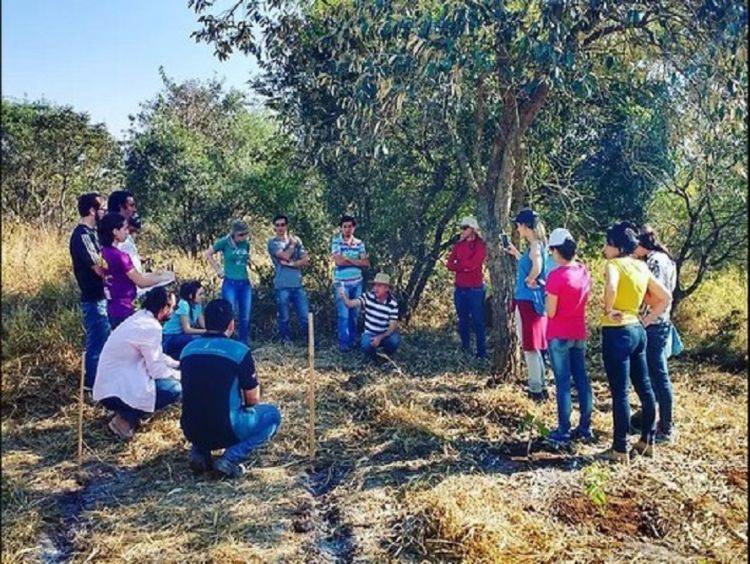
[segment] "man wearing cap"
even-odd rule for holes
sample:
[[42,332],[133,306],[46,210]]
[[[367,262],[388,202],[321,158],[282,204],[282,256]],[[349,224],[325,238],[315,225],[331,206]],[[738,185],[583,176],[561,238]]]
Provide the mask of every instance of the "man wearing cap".
[[382,345],[387,355],[394,355],[400,343],[400,337],[397,331],[398,327],[398,304],[390,291],[390,276],[384,273],[380,273],[375,276],[372,291],[368,292],[356,299],[348,299],[345,289],[339,287],[339,297],[347,308],[355,308],[361,306],[365,313],[365,329],[361,339],[361,349],[369,358],[374,359],[378,348]]
[[453,247],[447,259],[447,268],[455,274],[454,302],[458,319],[458,329],[463,351],[467,353],[471,353],[471,341],[470,328],[473,327],[476,338],[476,357],[481,358],[487,358],[484,322],[484,311],[485,291],[482,268],[486,257],[486,245],[479,235],[477,220],[472,216],[466,216],[460,222],[461,231],[459,240]]
[[[250,251],[248,224],[242,220],[235,220],[232,224],[230,233],[217,241],[206,251],[206,258],[218,277],[223,278],[221,293],[222,297],[231,303],[238,322],[238,338],[241,343],[248,344],[252,299],[252,288],[249,277],[248,270]],[[223,253],[223,269],[214,258],[215,253]]]

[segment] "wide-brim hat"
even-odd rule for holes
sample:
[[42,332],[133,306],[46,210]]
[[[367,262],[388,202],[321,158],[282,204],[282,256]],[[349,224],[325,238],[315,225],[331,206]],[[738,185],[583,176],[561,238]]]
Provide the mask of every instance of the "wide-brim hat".
[[459,225],[462,227],[466,226],[470,227],[476,231],[480,229],[477,221],[474,216],[466,216],[462,218]]
[[377,273],[373,281],[373,284],[381,284],[386,285],[390,287],[391,285],[391,280],[389,275],[384,273]]

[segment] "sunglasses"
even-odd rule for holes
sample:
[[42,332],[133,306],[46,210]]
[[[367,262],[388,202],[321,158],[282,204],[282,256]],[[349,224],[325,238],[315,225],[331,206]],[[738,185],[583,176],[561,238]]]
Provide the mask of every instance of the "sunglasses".
[[274,226],[279,227],[283,227],[287,225],[287,223],[275,223]]
[[459,227],[463,230],[468,229],[472,226],[467,225],[463,225]]
[[244,237],[248,235],[248,233],[246,232],[243,232],[239,233],[235,233],[235,236],[238,237]]

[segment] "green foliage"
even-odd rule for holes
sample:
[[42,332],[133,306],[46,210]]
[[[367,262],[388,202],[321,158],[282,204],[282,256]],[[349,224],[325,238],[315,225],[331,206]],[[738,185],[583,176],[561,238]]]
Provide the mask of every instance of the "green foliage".
[[87,113],[77,112],[70,106],[58,106],[43,100],[31,102],[3,99],[0,145],[2,149],[2,206],[4,219],[21,219],[40,226],[53,225],[61,227],[66,223],[77,218],[76,201],[80,194],[91,191],[104,192],[118,185],[122,176],[122,163],[118,144],[102,124],[92,124]]
[[611,474],[609,468],[601,463],[596,462],[585,467],[582,471],[584,490],[585,494],[601,512],[608,501],[605,490],[607,484],[611,478]]

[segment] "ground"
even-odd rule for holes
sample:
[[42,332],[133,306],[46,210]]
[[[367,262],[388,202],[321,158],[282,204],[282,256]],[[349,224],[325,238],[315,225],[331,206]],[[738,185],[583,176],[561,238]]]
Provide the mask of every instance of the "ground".
[[679,441],[658,449],[656,459],[637,459],[627,467],[594,463],[590,455],[609,446],[611,435],[611,401],[599,367],[591,362],[596,398],[594,424],[600,443],[563,452],[545,448],[537,437],[542,426],[555,426],[555,400],[538,407],[525,398],[521,381],[488,388],[489,367],[461,356],[451,331],[412,331],[394,363],[372,366],[355,355],[340,355],[325,343],[316,355],[316,453],[314,463],[308,458],[307,349],[259,342],[254,348],[265,399],[280,404],[285,419],[277,438],[249,460],[249,474],[237,481],[192,476],[187,465],[188,446],[179,429],[179,406],[155,415],[129,443],[117,442],[106,427],[107,411],[87,403],[84,412],[85,464],[76,467],[77,385],[79,358],[61,353],[53,370],[48,359],[20,358],[3,366],[15,376],[3,382],[2,456],[3,562],[125,561],[138,562],[282,562],[467,561],[471,562],[636,561],[745,562],[747,555],[747,377],[683,360],[672,361]]

